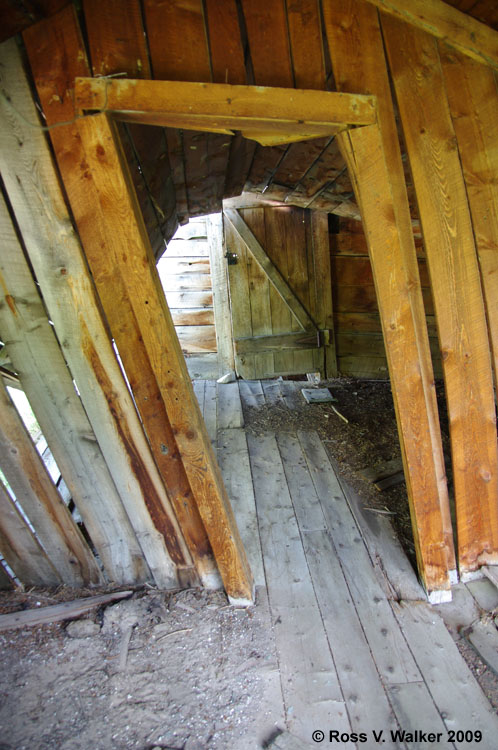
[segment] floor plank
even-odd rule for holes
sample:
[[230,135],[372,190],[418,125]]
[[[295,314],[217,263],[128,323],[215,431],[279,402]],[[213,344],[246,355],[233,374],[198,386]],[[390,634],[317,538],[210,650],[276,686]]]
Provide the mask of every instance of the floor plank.
[[[337,675],[327,642],[306,561],[275,437],[269,434],[256,438],[248,433],[247,438],[249,448],[269,597],[279,656],[282,684],[290,732],[308,742],[313,730],[322,726],[336,728],[342,731],[349,731],[350,727]],[[349,743],[342,747],[354,747]]]
[[205,386],[204,406],[203,415],[211,442],[215,447],[217,436],[217,390],[215,381],[206,381]]
[[498,734],[498,720],[484,694],[464,661],[446,628],[442,619],[425,603],[410,603],[406,605],[401,603],[391,602],[394,613],[408,641],[421,672],[448,730],[481,731],[483,736],[480,743],[465,742],[455,743],[455,747],[468,748],[480,748],[490,750],[496,747],[496,738]]
[[265,586],[265,579],[252,479],[245,430],[239,429],[218,430],[218,459],[225,484],[232,506],[253,575],[256,586]]
[[244,426],[244,421],[238,383],[233,381],[233,383],[217,384],[218,408],[218,429],[240,428]]
[[405,640],[393,615],[383,590],[375,574],[372,563],[338,481],[331,466],[324,448],[316,433],[299,432],[298,436],[306,457],[315,488],[322,505],[324,512],[352,597],[378,669],[384,681],[391,684],[418,681],[422,679]]
[[[455,744],[447,741],[447,732],[444,723],[424,682],[416,682],[397,685],[391,685],[388,689],[388,695],[399,722],[401,732],[412,733],[416,731],[441,734],[436,743],[431,744],[438,748],[454,748]],[[411,742],[406,745],[411,749],[428,747],[428,742]]]

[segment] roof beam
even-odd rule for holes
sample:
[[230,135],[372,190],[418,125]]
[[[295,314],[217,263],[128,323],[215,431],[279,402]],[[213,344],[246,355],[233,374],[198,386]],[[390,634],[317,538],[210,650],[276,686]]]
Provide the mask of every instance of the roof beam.
[[459,51],[477,61],[498,70],[498,33],[485,24],[462,12],[440,0],[366,0],[382,11],[416,27],[444,41]]

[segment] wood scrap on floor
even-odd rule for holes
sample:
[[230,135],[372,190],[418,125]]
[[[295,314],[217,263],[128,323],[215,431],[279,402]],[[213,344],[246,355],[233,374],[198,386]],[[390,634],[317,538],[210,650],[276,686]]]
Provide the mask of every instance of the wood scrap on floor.
[[101,605],[127,598],[133,594],[132,590],[128,590],[79,599],[39,609],[31,609],[0,615],[0,631],[15,629],[75,619]]
[[302,394],[307,403],[325,403],[330,402],[337,401],[337,399],[333,397],[328,388],[302,388],[301,391]]

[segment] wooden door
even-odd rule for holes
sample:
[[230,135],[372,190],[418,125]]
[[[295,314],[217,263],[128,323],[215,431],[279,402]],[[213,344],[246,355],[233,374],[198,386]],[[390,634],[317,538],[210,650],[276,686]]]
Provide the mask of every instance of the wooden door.
[[249,379],[270,378],[280,375],[289,375],[320,371],[322,377],[336,374],[335,350],[333,341],[332,302],[327,215],[295,207],[282,206],[276,207],[258,207],[224,211],[224,222],[236,372],[241,377]]

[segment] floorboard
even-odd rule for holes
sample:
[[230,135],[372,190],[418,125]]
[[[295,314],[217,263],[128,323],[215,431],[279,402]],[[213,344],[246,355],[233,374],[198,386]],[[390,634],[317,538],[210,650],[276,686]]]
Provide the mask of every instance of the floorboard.
[[[291,432],[252,434],[250,428],[220,426],[231,423],[233,412],[231,396],[220,406],[218,384],[208,381],[201,386],[194,385],[212,441],[218,440],[218,458],[260,595],[268,597],[276,645],[276,662],[269,666],[267,685],[268,701],[276,725],[287,730],[268,747],[312,747],[312,730],[330,731],[367,733],[366,743],[340,742],[337,747],[426,748],[495,748],[498,722],[491,706],[456,647],[462,628],[478,621],[483,609],[492,610],[498,604],[498,591],[489,580],[474,581],[454,588],[454,603],[431,607],[421,600],[422,593],[400,550],[385,543],[390,534],[387,521],[364,517],[360,501],[340,483],[317,432]],[[300,394],[299,384],[280,381],[241,381],[236,385],[243,408],[263,406],[291,410]],[[482,742],[457,741],[450,741],[448,731],[482,731]],[[435,742],[401,734],[419,732],[442,734]],[[383,735],[375,741],[373,730]]]
[[[351,731],[339,682],[326,637],[317,603],[275,438],[272,434],[256,438],[248,433],[248,440],[269,598],[279,657],[282,686],[290,731],[304,741],[309,740],[313,730],[322,726],[333,727],[345,732]],[[344,743],[343,747],[354,747],[353,743]]]

